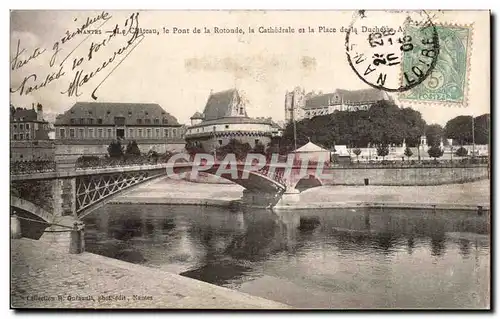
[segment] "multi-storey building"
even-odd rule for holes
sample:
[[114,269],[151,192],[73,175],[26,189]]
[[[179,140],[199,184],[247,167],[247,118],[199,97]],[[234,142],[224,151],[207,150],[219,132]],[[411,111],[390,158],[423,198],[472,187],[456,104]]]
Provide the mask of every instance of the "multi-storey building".
[[347,111],[366,110],[372,105],[381,100],[393,100],[385,91],[376,89],[348,90],[337,89],[332,93],[325,94],[321,93],[310,92],[306,94],[304,90],[298,87],[292,91],[285,94],[285,118],[286,122],[294,120],[301,120],[305,118],[311,118],[315,116],[331,114],[336,111]]
[[244,101],[240,93],[235,89],[231,89],[224,91],[210,94],[204,109],[203,113],[197,112],[191,117],[191,126],[187,128],[185,137],[187,143],[201,146],[207,151],[211,151],[217,148],[225,145],[232,139],[236,139],[243,143],[249,143],[251,147],[255,147],[256,144],[261,143],[266,146],[274,136],[281,136],[282,132],[282,128],[280,127],[269,118],[252,118],[248,117]]
[[11,106],[10,111],[10,159],[12,162],[27,161],[52,161],[54,158],[54,146],[53,142],[49,140],[49,135],[50,129],[49,124],[44,118],[42,105],[38,103],[36,107],[33,103],[31,109]]
[[105,155],[107,146],[115,139],[125,143],[134,139],[143,153],[153,149],[159,152],[184,148],[183,136],[184,128],[178,123],[177,119],[167,112],[159,104],[145,103],[111,103],[77,102],[70,109],[56,117],[55,126],[55,137],[58,144],[88,145],[85,152],[97,155]]
[[23,141],[28,140],[48,140],[49,124],[43,117],[43,106],[38,103],[35,111],[35,105],[33,104],[31,109],[16,107],[11,105],[10,114],[10,140],[19,140]]

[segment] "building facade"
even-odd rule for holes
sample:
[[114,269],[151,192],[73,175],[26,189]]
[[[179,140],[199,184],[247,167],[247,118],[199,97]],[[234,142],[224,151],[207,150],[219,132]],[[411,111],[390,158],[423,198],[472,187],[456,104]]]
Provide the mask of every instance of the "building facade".
[[10,139],[13,140],[25,141],[36,140],[49,140],[49,123],[43,119],[43,106],[38,103],[35,111],[35,105],[33,104],[31,109],[16,107],[11,105],[10,112]]
[[44,119],[43,112],[43,106],[39,103],[35,106],[33,103],[31,109],[11,106],[10,109],[10,159],[12,162],[37,161],[54,161],[54,143],[49,139],[50,131],[50,124]]
[[185,138],[188,144],[198,146],[209,152],[214,150],[229,143],[230,140],[235,139],[243,143],[247,143],[253,148],[256,144],[261,143],[266,147],[273,137],[282,135],[282,128],[269,118],[257,117],[259,118],[250,118],[247,114],[245,103],[239,92],[235,89],[224,91],[210,94],[204,109],[203,113],[197,112],[191,117],[191,126],[187,127]]
[[331,114],[337,111],[348,111],[367,110],[372,105],[382,100],[393,100],[385,91],[376,89],[348,90],[337,89],[332,93],[323,94],[322,92],[317,93],[313,92],[305,93],[305,90],[297,86],[294,90],[285,94],[285,120],[287,123],[293,120],[301,120],[305,118],[312,118],[316,116]]
[[177,119],[163,109],[160,105],[151,103],[111,103],[77,102],[66,112],[57,116],[54,124],[56,144],[75,145],[85,146],[82,150],[86,154],[105,155],[107,147],[113,140],[118,140],[125,144],[135,139],[142,153],[153,149],[158,152],[173,151],[184,148],[183,138],[184,128],[178,123]]

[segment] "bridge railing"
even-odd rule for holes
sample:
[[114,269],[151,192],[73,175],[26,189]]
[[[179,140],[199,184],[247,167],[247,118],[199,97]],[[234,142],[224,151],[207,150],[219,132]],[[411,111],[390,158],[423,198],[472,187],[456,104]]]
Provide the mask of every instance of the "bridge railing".
[[55,171],[56,167],[55,161],[15,161],[10,163],[10,174],[20,174],[37,173],[50,172]]

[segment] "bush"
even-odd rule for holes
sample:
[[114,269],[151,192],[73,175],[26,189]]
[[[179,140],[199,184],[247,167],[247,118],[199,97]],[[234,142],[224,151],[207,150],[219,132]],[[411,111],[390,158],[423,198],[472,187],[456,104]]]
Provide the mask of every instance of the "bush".
[[466,150],[463,146],[458,149],[457,150],[455,153],[456,156],[463,157],[467,156],[468,152],[467,148]]
[[108,153],[110,158],[121,158],[123,155],[124,154],[122,145],[121,144],[119,141],[113,141],[108,147]]

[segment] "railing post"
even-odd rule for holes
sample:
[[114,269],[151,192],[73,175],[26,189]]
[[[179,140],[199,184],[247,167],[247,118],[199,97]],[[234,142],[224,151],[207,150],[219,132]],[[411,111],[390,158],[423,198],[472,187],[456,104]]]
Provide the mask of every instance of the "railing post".
[[11,239],[18,239],[22,237],[21,226],[19,218],[17,216],[15,211],[14,211],[10,218],[11,226]]
[[84,235],[84,226],[83,222],[75,222],[74,225],[73,229],[71,231],[70,247],[69,250],[70,254],[79,254],[84,252],[85,250]]

